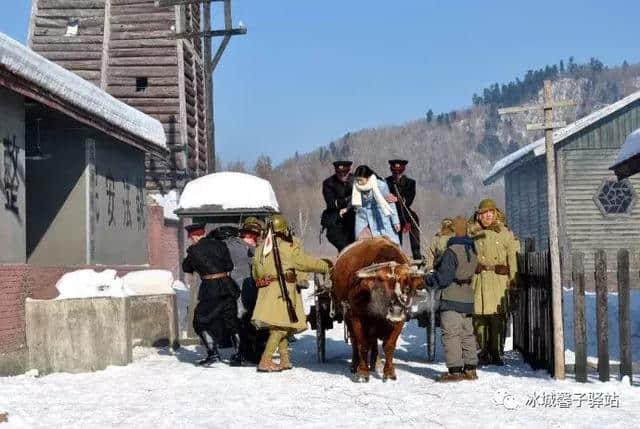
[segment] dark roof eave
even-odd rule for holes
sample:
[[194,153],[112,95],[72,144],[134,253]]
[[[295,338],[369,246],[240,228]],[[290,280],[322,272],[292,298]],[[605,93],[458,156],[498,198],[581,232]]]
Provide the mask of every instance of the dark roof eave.
[[30,82],[14,74],[3,68],[0,68],[0,85],[24,96],[31,98],[52,109],[60,112],[88,126],[99,130],[125,143],[135,147],[144,152],[166,159],[170,152],[168,148],[159,146],[153,142],[140,138],[105,121],[100,119],[78,107],[49,93],[34,85]]

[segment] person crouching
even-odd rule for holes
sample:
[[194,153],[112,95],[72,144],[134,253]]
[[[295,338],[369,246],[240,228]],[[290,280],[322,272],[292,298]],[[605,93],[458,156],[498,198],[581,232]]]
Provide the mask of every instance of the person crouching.
[[425,282],[430,287],[442,289],[440,305],[442,334],[446,364],[449,372],[442,375],[437,380],[443,382],[452,382],[477,379],[476,367],[478,362],[476,341],[473,328],[472,315],[474,310],[472,281],[478,263],[473,241],[467,234],[467,222],[465,218],[458,216],[453,221],[454,236],[447,242],[447,248],[436,262],[435,270],[426,275]]

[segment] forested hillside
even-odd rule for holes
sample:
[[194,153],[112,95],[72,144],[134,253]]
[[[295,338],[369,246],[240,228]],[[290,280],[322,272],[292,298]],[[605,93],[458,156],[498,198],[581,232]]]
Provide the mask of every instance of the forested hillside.
[[554,80],[554,98],[559,99],[571,98],[579,104],[576,109],[564,109],[560,118],[570,122],[640,89],[640,65],[630,65],[625,62],[620,66],[608,67],[594,57],[587,64],[576,64],[570,57],[569,61],[526,72],[523,77],[504,84],[495,84],[471,96],[469,108],[456,111],[435,113],[427,106],[424,117],[394,126],[360,130],[349,133],[310,153],[294,155],[280,165],[274,166],[267,155],[260,156],[255,166],[247,166],[241,163],[222,165],[223,169],[252,172],[272,181],[283,211],[294,223],[305,244],[314,251],[332,255],[333,249],[325,242],[319,247],[318,240],[320,214],[323,208],[321,181],[333,172],[331,164],[336,159],[351,159],[356,164],[367,164],[380,174],[386,176],[388,172],[387,160],[396,157],[410,160],[406,174],[418,181],[418,194],[414,207],[422,220],[425,236],[422,241],[430,239],[442,217],[460,214],[469,215],[480,198],[491,197],[503,203],[502,183],[486,187],[481,182],[496,160],[541,136],[541,133],[526,132],[526,123],[539,120],[533,113],[500,118],[497,113],[498,107],[540,102],[543,79]]

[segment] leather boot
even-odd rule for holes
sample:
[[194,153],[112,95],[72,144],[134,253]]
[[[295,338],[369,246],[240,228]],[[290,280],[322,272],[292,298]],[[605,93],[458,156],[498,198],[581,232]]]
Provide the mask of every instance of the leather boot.
[[203,331],[203,332],[199,334],[204,346],[207,350],[207,355],[205,359],[199,361],[197,365],[204,366],[208,366],[214,363],[220,362],[221,358],[218,350],[217,345],[211,334],[207,331]]
[[476,366],[474,365],[465,365],[463,371],[465,380],[473,381],[478,379],[478,376],[476,370]]
[[233,334],[231,337],[233,348],[234,353],[230,356],[229,365],[232,366],[242,366],[243,360],[241,352],[241,340],[239,334]]
[[283,371],[284,370],[291,370],[293,367],[291,363],[289,354],[288,350],[286,351],[280,351],[280,365]]
[[437,380],[439,382],[458,382],[464,380],[464,376],[462,367],[451,367],[448,372],[441,375]]
[[282,367],[279,365],[273,362],[272,358],[267,356],[263,355],[258,365],[257,370],[259,372],[278,372],[282,371]]

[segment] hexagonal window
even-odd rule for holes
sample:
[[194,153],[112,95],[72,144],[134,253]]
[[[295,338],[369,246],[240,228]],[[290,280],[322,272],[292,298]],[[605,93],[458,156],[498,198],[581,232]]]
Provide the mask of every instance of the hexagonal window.
[[636,193],[630,181],[626,179],[619,181],[613,178],[609,178],[604,180],[600,186],[593,199],[603,215],[607,217],[612,217],[630,215],[636,201],[637,197]]

